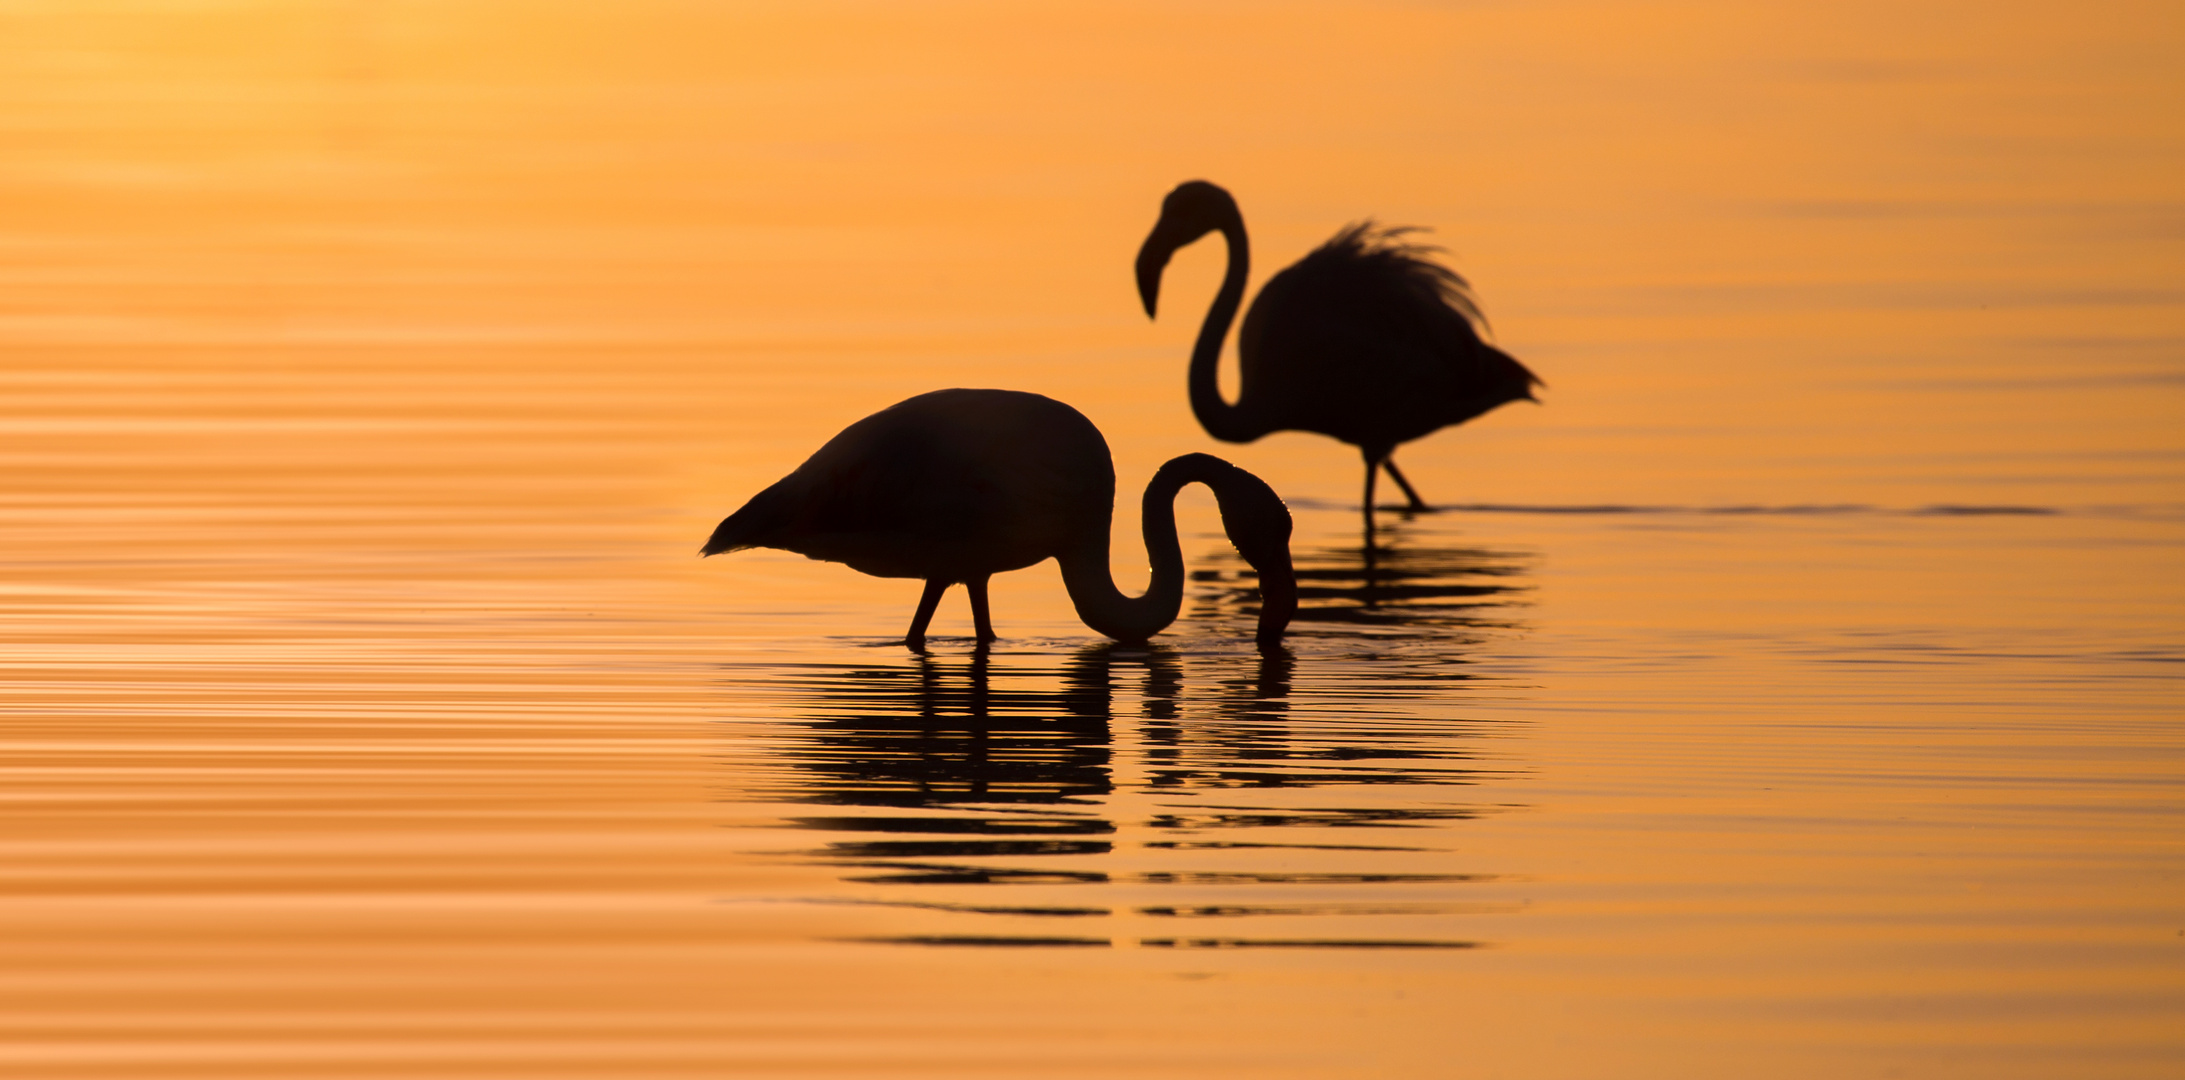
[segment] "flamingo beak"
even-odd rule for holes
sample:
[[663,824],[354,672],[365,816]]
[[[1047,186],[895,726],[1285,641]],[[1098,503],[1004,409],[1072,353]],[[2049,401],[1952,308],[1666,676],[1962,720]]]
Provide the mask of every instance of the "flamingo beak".
[[1295,573],[1285,544],[1278,557],[1272,554],[1261,558],[1255,566],[1258,575],[1261,598],[1261,607],[1256,640],[1264,650],[1278,646],[1288,625],[1294,617],[1298,606],[1298,592]]
[[1136,261],[1136,276],[1138,289],[1148,319],[1156,317],[1158,296],[1164,270],[1177,245],[1167,243],[1158,226],[1142,247]]

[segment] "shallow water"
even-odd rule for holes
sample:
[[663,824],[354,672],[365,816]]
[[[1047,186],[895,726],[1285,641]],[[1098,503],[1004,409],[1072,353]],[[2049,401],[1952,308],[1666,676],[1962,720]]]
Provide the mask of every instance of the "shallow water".
[[[1807,12],[1650,6],[1004,10],[360,3],[16,5],[7,68],[0,503],[8,519],[0,629],[8,814],[0,1059],[20,1076],[2172,1076],[2185,1058],[2185,739],[2182,311],[2174,18],[2155,10],[1993,11],[1977,39],[1942,5]],[[1171,454],[1210,449],[1265,475],[1293,504],[1304,608],[1282,654],[1252,649],[1253,586],[1200,491],[1180,511],[1193,578],[1183,620],[1146,648],[1107,645],[1076,622],[1051,566],[995,580],[996,647],[974,650],[960,595],[944,603],[930,656],[896,646],[918,588],[768,551],[695,559],[712,523],[858,415],[938,385],[1011,385],[1076,403],[1108,433],[1125,491]],[[1182,362],[1219,255],[1180,255],[1156,324],[1137,311],[1129,260],[1167,186],[1198,174],[1239,191],[1264,276],[1357,215],[1431,223],[1481,291],[1501,343],[1548,378],[1544,407],[1510,407],[1399,455],[1440,513],[1393,515],[1370,559],[1358,536],[1355,457],[1310,435],[1211,445],[1182,401]],[[1117,519],[1119,577],[1142,582],[1132,498]]]

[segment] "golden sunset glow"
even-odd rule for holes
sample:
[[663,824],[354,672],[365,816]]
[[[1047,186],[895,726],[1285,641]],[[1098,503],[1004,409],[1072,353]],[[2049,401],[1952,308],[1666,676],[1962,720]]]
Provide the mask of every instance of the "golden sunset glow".
[[[0,1074],[28,1077],[2160,1077],[2185,1065],[2180,627],[2185,625],[2185,17],[2174,3],[913,4],[527,0],[28,0],[0,5],[0,497],[8,516],[0,625],[9,795]],[[993,579],[994,649],[974,650],[961,591],[945,598],[925,657],[899,645],[920,585],[767,549],[696,558],[713,526],[861,416],[940,387],[1014,388],[1064,400],[1095,422],[1115,454],[1117,583],[1145,587],[1138,495],[1164,460],[1212,452],[1266,480],[1290,505],[1303,609],[1281,652],[1252,648],[1256,592],[1204,488],[1182,495],[1183,617],[1146,647],[1112,646],[1081,622],[1051,562]],[[1218,238],[1178,251],[1147,319],[1132,264],[1170,189],[1193,178],[1227,187],[1251,231],[1251,291],[1352,221],[1419,226],[1478,294],[1495,343],[1545,379],[1544,391],[1396,451],[1437,514],[1395,513],[1371,554],[1359,535],[1359,451],[1316,433],[1217,443],[1186,401],[1185,364],[1226,265]]]

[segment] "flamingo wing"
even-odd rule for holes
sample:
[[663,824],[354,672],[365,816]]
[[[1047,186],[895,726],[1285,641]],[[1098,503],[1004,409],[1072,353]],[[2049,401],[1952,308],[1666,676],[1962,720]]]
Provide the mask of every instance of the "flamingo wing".
[[1244,398],[1280,418],[1282,426],[1321,432],[1363,446],[1392,446],[1527,395],[1534,378],[1521,364],[1480,339],[1484,319],[1463,278],[1430,257],[1434,249],[1405,240],[1408,231],[1362,223],[1350,227],[1267,282],[1254,302],[1240,334]]

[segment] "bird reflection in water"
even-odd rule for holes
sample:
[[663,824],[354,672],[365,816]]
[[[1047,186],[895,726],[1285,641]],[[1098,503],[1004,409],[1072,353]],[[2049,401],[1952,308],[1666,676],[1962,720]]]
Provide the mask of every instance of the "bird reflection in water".
[[[1364,785],[1413,784],[1460,790],[1485,778],[1460,725],[1380,724],[1351,707],[1338,725],[1297,724],[1291,714],[1297,663],[1285,650],[1220,654],[1108,643],[1079,650],[1058,665],[1041,657],[977,649],[960,661],[920,655],[900,663],[794,669],[791,691],[799,729],[780,756],[774,800],[793,806],[784,825],[828,835],[821,845],[794,854],[841,868],[853,894],[823,901],[1008,918],[1030,933],[895,934],[858,939],[899,944],[986,946],[1108,946],[1114,934],[1056,933],[1049,929],[1095,929],[1118,914],[1159,921],[1313,916],[1428,916],[1484,910],[1440,893],[1492,877],[1413,862],[1444,848],[1370,842],[1373,829],[1432,829],[1462,822],[1490,809],[1434,798],[1330,807],[1273,796],[1285,791],[1345,799]],[[1468,947],[1469,940],[1437,937],[1323,934],[1132,936],[1140,947]],[[947,887],[1017,885],[1004,893]],[[1361,702],[1379,691],[1361,685],[1350,690]],[[1277,849],[1284,855],[1270,864],[1259,852]],[[901,895],[899,886],[943,886]],[[1321,900],[1300,903],[1298,885]]]
[[[1104,659],[1113,645],[1085,650],[1062,670],[1057,689],[993,687],[991,651],[981,646],[960,669],[929,656],[915,656],[911,665],[828,671],[806,689],[812,735],[798,764],[806,771],[797,800],[855,806],[932,807],[966,803],[1086,806],[1113,790],[1110,775],[1110,695]],[[1037,676],[1054,674],[1028,668],[1013,674]],[[1149,657],[1159,654],[1144,648],[1133,651]]]
[[[1511,609],[1526,602],[1529,555],[1521,552],[1484,547],[1417,543],[1410,535],[1416,524],[1407,514],[1401,523],[1382,523],[1372,543],[1302,548],[1294,550],[1299,606],[1293,622],[1292,635],[1323,639],[1409,640],[1426,644],[1455,664],[1465,662],[1461,649],[1481,642],[1484,631],[1515,628]],[[1203,586],[1193,618],[1223,618],[1234,622],[1249,612],[1254,575],[1240,560],[1215,554],[1205,560],[1211,566],[1193,574]]]

